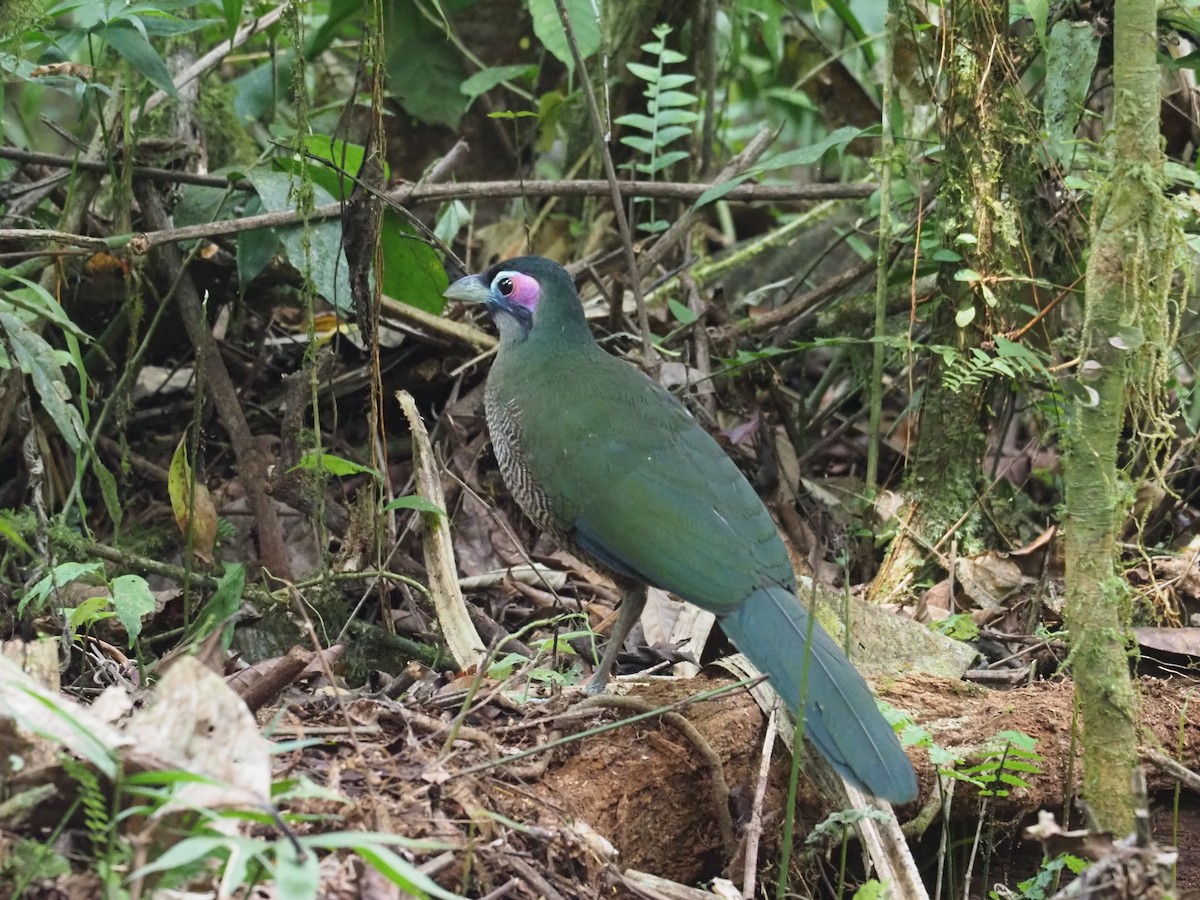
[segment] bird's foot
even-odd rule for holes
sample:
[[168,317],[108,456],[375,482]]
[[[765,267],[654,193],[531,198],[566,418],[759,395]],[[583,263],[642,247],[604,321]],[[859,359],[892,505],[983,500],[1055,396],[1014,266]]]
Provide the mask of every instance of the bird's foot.
[[605,694],[609,680],[608,673],[600,669],[588,680],[584,686],[585,693],[592,695]]

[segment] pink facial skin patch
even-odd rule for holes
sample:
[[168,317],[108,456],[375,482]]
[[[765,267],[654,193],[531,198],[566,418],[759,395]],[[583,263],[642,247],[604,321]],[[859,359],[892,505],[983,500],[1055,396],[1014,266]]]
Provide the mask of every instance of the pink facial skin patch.
[[510,305],[518,305],[532,312],[537,308],[540,292],[540,286],[534,278],[518,272],[502,272],[497,275],[493,285],[496,292]]

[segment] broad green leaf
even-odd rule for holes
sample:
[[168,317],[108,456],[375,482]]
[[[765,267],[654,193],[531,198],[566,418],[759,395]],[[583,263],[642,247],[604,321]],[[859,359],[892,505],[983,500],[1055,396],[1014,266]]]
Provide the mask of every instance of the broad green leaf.
[[0,515],[0,541],[5,541],[20,549],[30,556],[35,555],[34,551],[5,515]]
[[387,63],[389,75],[389,92],[396,97],[407,113],[424,122],[455,128],[469,105],[468,98],[460,89],[465,77],[457,53],[442,30],[424,17],[414,3],[385,3],[385,32],[387,36]]
[[151,46],[144,33],[127,19],[118,19],[109,22],[102,30],[102,36],[113,49],[128,61],[134,70],[156,87],[162,90],[174,99],[178,99],[178,94],[174,86],[171,76],[158,52]]
[[[341,220],[331,219],[310,223],[307,248],[302,225],[289,226],[278,229],[279,237],[289,261],[295,269],[311,278],[316,290],[341,313],[350,312],[351,298],[348,279],[348,268],[341,245]],[[289,211],[294,207],[292,192],[293,179],[287,173],[275,171],[265,166],[256,166],[245,173],[247,178],[254,186],[264,207],[270,212]],[[314,184],[314,201],[318,206],[335,202],[333,195],[320,185]]]
[[124,511],[116,478],[96,453],[91,453],[90,465],[100,487],[102,500],[113,524],[115,530],[119,531],[122,523]]
[[328,49],[339,35],[361,37],[353,32],[361,29],[361,20],[364,4],[359,0],[333,0],[328,5],[328,15],[313,35],[306,49],[306,56],[311,59]]
[[303,900],[317,900],[320,883],[318,854],[311,852],[298,853],[299,847],[286,839],[275,842],[275,888],[278,896]]
[[149,36],[171,37],[191,33],[221,22],[221,20],[209,18],[199,19],[182,19],[172,16],[147,16],[138,16],[138,22],[143,26],[145,33]]
[[32,330],[18,316],[0,309],[0,332],[4,333],[6,340],[23,372],[29,375],[45,410],[50,416],[63,439],[73,451],[78,452],[87,438],[80,412],[72,403],[73,393],[66,383],[56,352],[43,337]]
[[783,153],[764,161],[757,167],[758,171],[770,171],[782,168],[816,163],[831,149],[844,147],[856,138],[864,134],[868,130],[845,126],[832,132],[820,141],[800,149]]
[[118,618],[128,634],[131,648],[140,635],[142,618],[155,610],[156,600],[143,576],[132,574],[117,576],[111,583],[112,604]]
[[472,101],[503,82],[522,78],[532,81],[536,76],[538,67],[531,65],[510,65],[483,69],[469,77],[460,85],[460,91]]
[[131,879],[140,878],[156,872],[183,868],[226,849],[235,838],[200,835],[186,838],[164,850],[155,860],[129,874]]
[[94,596],[81,601],[73,608],[63,608],[59,612],[65,615],[72,630],[76,631],[90,627],[93,624],[116,616],[115,612],[110,609],[110,598],[106,596]]
[[1062,19],[1052,27],[1046,47],[1046,74],[1043,95],[1043,112],[1048,135],[1047,149],[1056,160],[1068,169],[1076,140],[1076,132],[1091,83],[1101,41],[1091,23]]
[[411,845],[409,841],[402,841],[387,835],[342,832],[322,835],[307,835],[298,839],[302,846],[323,850],[340,849],[350,850],[369,864],[381,875],[405,892],[415,895],[427,894],[445,900],[461,900],[460,896],[445,890],[415,866],[389,848],[387,844]]
[[[574,62],[556,5],[555,0],[529,0],[528,7],[535,34],[544,47],[572,72],[574,68]],[[600,49],[601,34],[592,0],[565,0],[565,6],[582,59],[586,60]]]
[[413,226],[392,209],[386,209],[383,218],[381,245],[383,271],[381,281],[382,291],[387,297],[434,314],[440,314],[446,302],[442,294],[450,284],[439,256],[427,242],[414,234]]
[[1026,0],[1025,7],[1034,25],[1035,37],[1044,48],[1047,43],[1047,27],[1049,11],[1049,0]]
[[244,0],[221,0],[223,14],[229,38],[232,37],[237,30],[240,23],[244,2]]
[[40,317],[83,340],[90,341],[90,337],[71,321],[60,305],[48,291],[36,282],[31,281],[8,269],[0,267],[0,276],[6,281],[10,280],[25,285],[26,290],[0,290],[0,301],[6,300],[14,306]]
[[[360,172],[365,156],[365,149],[362,145],[348,142],[323,135],[309,135],[304,142],[305,150],[315,158],[329,162],[330,166],[317,168],[315,172],[328,172],[332,177],[328,179],[318,179],[320,183],[335,196],[340,193],[348,197],[355,186],[351,179]],[[385,181],[390,174],[387,163],[383,161]]]
[[17,605],[17,613],[20,617],[31,604],[33,613],[39,612],[52,591],[85,577],[94,584],[103,582],[104,566],[99,562],[79,563],[75,561],[57,565],[28,589]]
[[251,122],[260,120],[273,110],[278,97],[287,96],[295,63],[295,52],[289,48],[278,52],[269,63],[260,64],[231,82],[234,96],[234,111],[242,122]]
[[322,472],[335,476],[344,476],[360,474],[368,474],[378,479],[382,478],[377,470],[371,467],[354,462],[332,454],[320,452],[305,454],[292,470],[299,469]]
[[688,325],[696,321],[698,317],[696,313],[682,303],[673,298],[668,298],[668,307],[678,322],[684,325]]
[[435,236],[445,244],[449,245],[453,243],[461,229],[471,221],[470,209],[460,200],[453,200],[443,206],[435,223],[434,232]]
[[[246,570],[242,564],[226,564],[225,572],[219,582],[216,590],[197,616],[188,634],[204,639],[219,625],[227,620],[239,607],[245,585]],[[230,630],[229,639],[233,636]]]
[[[239,232],[236,237],[238,282],[240,290],[244,293],[255,278],[262,273],[274,258],[282,252],[281,240],[273,229],[260,228]],[[253,215],[248,206],[246,215]],[[258,207],[258,201],[256,197],[253,203]]]
[[406,495],[393,500],[384,506],[384,512],[399,509],[410,509],[439,516],[446,517],[446,512],[426,498],[419,495]]
[[1139,327],[1131,325],[1119,327],[1117,333],[1109,338],[1110,345],[1121,350],[1130,351],[1138,349],[1145,341],[1145,332]]
[[967,306],[958,310],[955,315],[955,323],[960,328],[965,328],[973,321],[976,315],[976,310],[974,306]]

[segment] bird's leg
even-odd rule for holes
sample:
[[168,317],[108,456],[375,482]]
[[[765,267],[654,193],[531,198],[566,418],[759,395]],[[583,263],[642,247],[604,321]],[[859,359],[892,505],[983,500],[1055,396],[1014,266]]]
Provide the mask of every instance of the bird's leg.
[[594,674],[585,687],[586,692],[594,694],[603,693],[618,655],[630,630],[638,621],[647,599],[647,587],[641,584],[635,584],[624,589],[621,605],[600,663]]

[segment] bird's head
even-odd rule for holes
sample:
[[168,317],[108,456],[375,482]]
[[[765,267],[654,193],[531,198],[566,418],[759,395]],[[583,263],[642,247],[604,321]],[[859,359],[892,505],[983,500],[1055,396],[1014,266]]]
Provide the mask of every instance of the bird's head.
[[588,328],[579,297],[570,275],[558,264],[542,257],[525,256],[498,263],[482,274],[467,276],[453,283],[444,293],[447,298],[483,304],[492,316],[500,333],[502,347],[523,343],[530,337],[540,340],[591,343],[593,339]]

